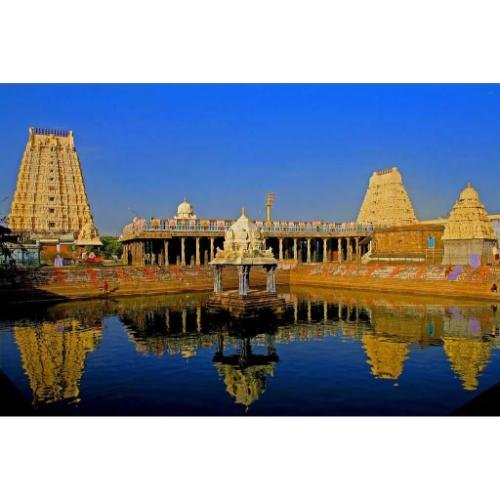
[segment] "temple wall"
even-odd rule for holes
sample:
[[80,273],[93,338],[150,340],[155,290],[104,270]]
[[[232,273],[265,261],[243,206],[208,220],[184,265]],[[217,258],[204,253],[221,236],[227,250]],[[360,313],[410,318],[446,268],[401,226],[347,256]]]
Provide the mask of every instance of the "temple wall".
[[[430,260],[435,253],[438,258],[435,262],[439,264],[443,249],[443,243],[441,238],[444,230],[444,226],[439,224],[416,224],[414,225],[400,226],[396,227],[375,229],[372,244],[372,259],[396,259],[400,260],[411,259]],[[434,237],[434,252],[429,252],[429,237]]]
[[493,264],[493,249],[497,242],[493,240],[482,240],[448,240],[444,242],[444,247],[443,264],[464,265],[469,265],[474,258],[475,255],[481,265],[489,265]]
[[[97,267],[80,267],[26,269],[10,274],[6,272],[0,273],[0,300],[11,302],[46,300],[59,300],[136,295],[146,295],[213,290],[213,272],[207,267],[184,268],[175,266],[164,267],[156,266],[133,267],[129,266]],[[466,266],[396,263],[372,263],[367,265],[351,262],[343,264],[334,263],[324,264],[280,264],[277,273],[277,285],[307,285],[324,287],[328,289],[343,288],[347,290],[367,290],[425,295],[472,297],[500,301],[500,293],[490,292],[492,283],[500,284],[500,266],[480,266],[476,268]],[[235,289],[239,286],[235,269],[226,269],[223,276],[224,289]],[[250,287],[265,287],[265,272],[260,269],[253,269],[250,276]],[[108,293],[104,289],[104,283],[108,283]]]
[[[14,272],[0,272],[0,300],[12,302],[23,301],[80,299],[85,298],[172,293],[195,291],[212,291],[214,284],[213,271],[207,267],[198,267],[186,268],[175,266],[164,267],[156,266],[130,267],[132,266],[95,267],[87,266],[69,267],[63,268],[46,267],[35,269],[18,270]],[[234,267],[223,270],[223,289],[238,289],[238,270]],[[266,288],[266,272],[260,268],[254,268],[250,274],[250,287]],[[277,270],[276,281],[278,285],[289,284],[289,269],[282,268]],[[104,291],[107,283],[108,292]]]

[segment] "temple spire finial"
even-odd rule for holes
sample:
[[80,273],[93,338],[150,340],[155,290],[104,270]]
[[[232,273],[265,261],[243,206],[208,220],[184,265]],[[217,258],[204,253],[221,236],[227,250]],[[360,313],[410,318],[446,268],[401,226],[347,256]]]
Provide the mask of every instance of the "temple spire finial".
[[242,211],[241,215],[244,216],[246,216],[245,208],[243,207],[242,206]]

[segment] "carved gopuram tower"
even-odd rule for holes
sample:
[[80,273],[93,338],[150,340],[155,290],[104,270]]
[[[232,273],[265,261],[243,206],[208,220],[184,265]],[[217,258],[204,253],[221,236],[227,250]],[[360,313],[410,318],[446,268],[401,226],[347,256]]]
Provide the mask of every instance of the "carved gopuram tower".
[[28,141],[22,158],[9,217],[9,226],[12,231],[21,235],[25,238],[38,239],[56,239],[72,235],[77,244],[101,244],[95,228],[86,193],[80,162],[75,148],[73,132],[52,130],[39,128],[30,128]]
[[357,218],[358,224],[372,224],[376,226],[398,226],[410,224],[417,222],[413,207],[410,199],[403,184],[401,175],[396,166],[388,169],[375,172],[371,176],[366,194]]

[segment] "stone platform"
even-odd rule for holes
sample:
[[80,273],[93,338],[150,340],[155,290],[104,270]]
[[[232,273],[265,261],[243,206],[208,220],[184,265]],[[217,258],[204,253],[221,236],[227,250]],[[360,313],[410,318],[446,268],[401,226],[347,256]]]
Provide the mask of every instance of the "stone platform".
[[240,296],[238,290],[234,290],[224,292],[211,294],[207,302],[207,308],[215,310],[224,310],[236,315],[249,315],[256,314],[260,311],[265,310],[271,310],[275,312],[283,312],[286,304],[283,298],[272,292],[263,291],[250,291],[244,296]]

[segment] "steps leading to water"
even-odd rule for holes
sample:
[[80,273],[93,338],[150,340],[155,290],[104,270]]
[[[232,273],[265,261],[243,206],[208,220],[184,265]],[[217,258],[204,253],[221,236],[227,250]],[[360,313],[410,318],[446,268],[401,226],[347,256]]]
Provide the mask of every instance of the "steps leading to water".
[[[25,270],[15,273],[0,273],[0,299],[6,302],[22,301],[57,300],[129,295],[140,295],[197,291],[211,291],[213,287],[213,277],[211,269],[205,267],[181,268],[174,266],[167,268],[156,266],[141,267],[118,266],[110,267],[46,268]],[[293,284],[348,288],[364,290],[388,291],[421,294],[485,298],[496,301],[500,295],[490,291],[492,283],[500,284],[500,267],[481,266],[477,268],[462,266],[391,264],[328,263],[328,264],[283,265],[277,272],[277,283],[281,285]],[[237,288],[238,280],[236,269],[227,268],[223,272],[224,291]],[[252,269],[250,280],[251,287],[263,288],[267,279],[264,269]]]

